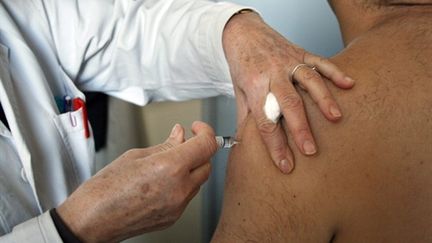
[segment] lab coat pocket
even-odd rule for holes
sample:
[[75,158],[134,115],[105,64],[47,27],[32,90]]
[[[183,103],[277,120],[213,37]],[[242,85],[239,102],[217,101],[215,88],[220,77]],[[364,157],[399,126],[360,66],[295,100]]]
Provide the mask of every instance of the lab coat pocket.
[[[80,183],[90,178],[95,172],[95,157],[94,141],[91,130],[90,131],[90,137],[86,137],[86,128],[84,125],[83,117],[85,117],[83,108],[78,109],[78,110],[61,114],[55,117],[54,121],[65,145],[67,151],[71,159],[75,173],[78,177]],[[88,128],[89,130],[90,126],[87,120]]]

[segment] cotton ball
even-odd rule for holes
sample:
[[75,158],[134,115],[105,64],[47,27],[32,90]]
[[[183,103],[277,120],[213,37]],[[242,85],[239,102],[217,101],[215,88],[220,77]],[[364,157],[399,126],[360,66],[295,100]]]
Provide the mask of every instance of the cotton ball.
[[269,120],[271,120],[273,123],[277,123],[281,115],[281,110],[276,98],[273,93],[269,92],[266,98],[266,101],[264,106],[264,110],[265,114]]

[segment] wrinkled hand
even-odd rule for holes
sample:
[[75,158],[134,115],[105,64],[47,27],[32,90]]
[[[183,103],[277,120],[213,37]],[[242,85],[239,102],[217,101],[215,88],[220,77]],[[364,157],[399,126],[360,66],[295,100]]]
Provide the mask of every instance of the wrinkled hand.
[[[263,139],[275,164],[285,173],[291,172],[294,167],[294,159],[291,151],[287,144],[287,137],[279,121],[275,123],[266,117],[263,109],[267,95],[270,91],[275,95],[284,117],[285,124],[299,149],[304,155],[312,155],[316,153],[317,148],[309,126],[302,101],[291,79],[295,79],[303,89],[309,93],[327,119],[333,121],[340,119],[342,115],[340,110],[320,74],[328,78],[336,85],[341,88],[351,88],[355,82],[349,78],[334,65],[324,58],[310,54],[303,49],[294,45],[263,22],[259,15],[253,12],[234,15],[224,28],[223,44],[226,57],[228,61],[236,95],[238,114],[238,124],[242,123],[250,111],[256,120]],[[294,73],[294,77],[290,77],[296,66],[302,62],[309,66],[302,66]]]
[[184,130],[180,125],[176,125],[166,142],[157,146],[144,149],[135,149],[128,151],[81,186],[61,205],[57,209],[58,214],[78,237],[85,242],[110,242],[119,241],[146,232],[163,229],[173,224],[180,216],[189,202],[197,193],[202,185],[208,178],[211,169],[210,159],[217,149],[213,129],[201,122],[195,122],[191,129],[196,135],[184,143]]

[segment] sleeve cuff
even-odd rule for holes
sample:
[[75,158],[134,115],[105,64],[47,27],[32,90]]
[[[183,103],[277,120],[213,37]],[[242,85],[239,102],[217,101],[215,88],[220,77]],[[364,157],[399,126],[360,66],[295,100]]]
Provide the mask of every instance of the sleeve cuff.
[[205,70],[210,78],[215,82],[216,86],[215,88],[223,95],[234,96],[233,86],[229,68],[225,55],[222,41],[223,33],[225,26],[232,16],[242,10],[249,9],[258,13],[258,11],[253,8],[241,6],[236,4],[225,2],[219,2],[206,14],[202,21],[200,32],[200,38],[199,42],[200,48],[200,54]]
[[61,243],[63,242],[57,231],[49,212],[45,212],[45,213],[37,217],[31,219],[23,223],[16,226],[13,230],[10,236],[13,240],[13,242],[30,242],[53,243]]
[[54,208],[50,210],[50,215],[55,226],[58,232],[64,243],[81,243],[81,240],[79,240],[66,224],[63,220],[58,214],[55,208]]

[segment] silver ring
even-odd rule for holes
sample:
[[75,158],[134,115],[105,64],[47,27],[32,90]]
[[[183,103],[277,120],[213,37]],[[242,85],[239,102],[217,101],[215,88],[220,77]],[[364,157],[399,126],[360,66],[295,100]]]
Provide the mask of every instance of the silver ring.
[[294,80],[293,79],[295,74],[300,68],[304,66],[308,66],[309,65],[303,63],[301,64],[297,64],[299,65],[295,66],[290,75],[290,78],[293,83]]

